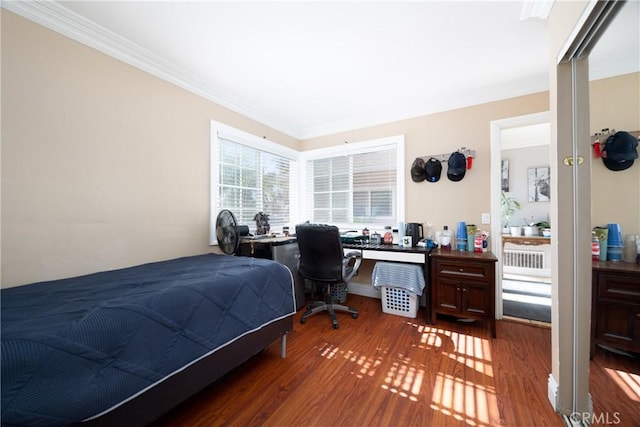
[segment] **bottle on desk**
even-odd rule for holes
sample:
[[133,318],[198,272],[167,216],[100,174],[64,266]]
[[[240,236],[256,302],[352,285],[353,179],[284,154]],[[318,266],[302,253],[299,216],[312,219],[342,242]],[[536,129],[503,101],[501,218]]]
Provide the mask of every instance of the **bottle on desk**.
[[447,225],[445,225],[442,230],[440,239],[441,241],[441,249],[445,251],[450,251],[451,249],[451,231],[449,230]]
[[383,243],[386,244],[392,244],[393,242],[393,235],[392,231],[391,226],[385,226],[383,237]]
[[426,246],[429,250],[430,249],[434,247],[434,237],[433,226],[430,222],[425,225],[427,226],[426,239]]

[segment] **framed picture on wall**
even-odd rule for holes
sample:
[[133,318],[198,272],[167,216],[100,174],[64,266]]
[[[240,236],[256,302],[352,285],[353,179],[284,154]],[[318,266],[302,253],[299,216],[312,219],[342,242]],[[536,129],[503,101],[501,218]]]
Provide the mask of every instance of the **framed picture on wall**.
[[546,202],[550,201],[550,167],[537,167],[528,169],[528,202]]
[[503,192],[509,192],[509,160],[502,160],[501,163],[501,188]]

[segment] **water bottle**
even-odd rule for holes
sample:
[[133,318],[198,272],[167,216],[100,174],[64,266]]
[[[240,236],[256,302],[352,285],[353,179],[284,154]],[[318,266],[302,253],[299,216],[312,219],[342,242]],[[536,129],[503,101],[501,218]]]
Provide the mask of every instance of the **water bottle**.
[[445,225],[443,228],[441,236],[441,249],[445,251],[450,251],[451,249],[451,231],[447,228],[449,227]]
[[434,247],[434,237],[433,226],[430,222],[425,225],[427,226],[426,239],[426,246],[429,250],[430,249]]

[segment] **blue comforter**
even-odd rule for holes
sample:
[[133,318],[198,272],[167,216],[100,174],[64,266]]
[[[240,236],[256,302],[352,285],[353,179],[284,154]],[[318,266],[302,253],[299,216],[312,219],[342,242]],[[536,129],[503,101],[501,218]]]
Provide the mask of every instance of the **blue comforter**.
[[2,425],[61,425],[84,420],[108,410],[204,356],[248,333],[295,312],[295,300],[292,276],[287,268],[275,262],[253,258],[208,254],[155,263],[78,277],[5,289],[1,290],[1,349]]

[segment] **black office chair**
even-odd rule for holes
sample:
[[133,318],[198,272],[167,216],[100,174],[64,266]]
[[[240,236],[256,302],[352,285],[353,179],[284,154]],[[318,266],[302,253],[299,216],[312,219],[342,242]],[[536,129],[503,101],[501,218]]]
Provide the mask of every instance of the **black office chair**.
[[299,273],[302,277],[320,285],[324,286],[324,301],[317,301],[307,306],[307,311],[302,315],[300,322],[304,324],[309,316],[322,311],[328,311],[331,317],[334,330],[339,327],[335,311],[349,312],[355,320],[358,316],[358,312],[355,308],[339,304],[334,304],[331,289],[332,285],[342,284],[346,285],[356,273],[361,263],[360,252],[356,251],[344,255],[339,229],[335,226],[304,223],[296,226],[296,233],[299,250],[299,260],[298,265]]

